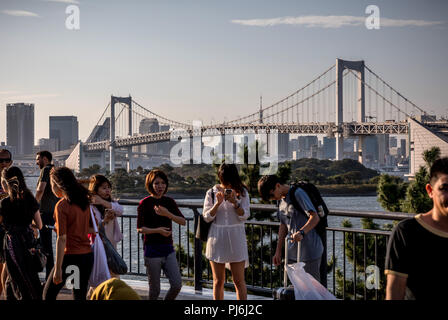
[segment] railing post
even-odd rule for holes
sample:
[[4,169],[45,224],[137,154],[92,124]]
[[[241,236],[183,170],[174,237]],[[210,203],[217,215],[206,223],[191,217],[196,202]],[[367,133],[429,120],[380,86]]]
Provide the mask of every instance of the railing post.
[[193,230],[194,238],[194,285],[195,291],[199,291],[202,292],[202,242],[201,240],[196,238],[195,236],[196,232],[199,222],[199,217],[200,219],[199,213],[196,208],[193,208],[194,216],[194,232]]
[[327,231],[325,230],[326,231],[322,233],[322,238],[321,238],[323,246],[323,251],[320,268],[320,282],[323,286],[327,288],[327,240]]

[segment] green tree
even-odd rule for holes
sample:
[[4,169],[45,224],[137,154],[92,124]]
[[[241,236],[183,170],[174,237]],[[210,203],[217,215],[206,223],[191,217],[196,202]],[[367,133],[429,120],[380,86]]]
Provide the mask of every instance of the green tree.
[[[432,202],[427,193],[425,187],[428,182],[429,184],[429,169],[435,161],[439,158],[441,153],[439,147],[433,147],[421,153],[426,165],[421,167],[415,175],[415,179],[410,183],[407,186],[404,193],[399,182],[390,181],[378,184],[378,194],[383,196],[383,200],[379,199],[383,208],[390,210],[389,208],[404,212],[411,213],[428,212],[432,207]],[[395,190],[398,193],[392,194]]]
[[389,211],[394,212],[400,212],[402,203],[406,194],[407,184],[403,182],[401,178],[385,174],[380,176],[377,189],[378,196],[378,200],[382,207]]

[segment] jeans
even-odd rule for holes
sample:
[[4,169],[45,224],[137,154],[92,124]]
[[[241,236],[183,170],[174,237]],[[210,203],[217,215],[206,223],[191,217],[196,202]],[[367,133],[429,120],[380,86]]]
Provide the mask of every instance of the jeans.
[[46,225],[53,226],[54,222],[52,215],[54,214],[46,213],[41,212],[41,218],[44,226],[40,231],[40,242],[43,250],[47,256],[47,262],[45,267],[46,271],[46,277],[47,279],[54,265],[53,244],[53,230],[46,227]]
[[163,269],[165,274],[168,278],[170,283],[170,288],[165,297],[165,300],[174,300],[177,296],[181,289],[182,285],[182,279],[180,274],[179,267],[177,261],[175,251],[166,257],[157,257],[155,258],[145,257],[145,263],[147,270],[148,279],[149,283],[149,300],[157,300],[160,293],[160,283],[161,269]]
[[[47,279],[43,293],[43,300],[56,300],[57,296],[60,291],[65,285],[67,278],[74,272],[72,271],[66,270],[68,266],[77,266],[79,269],[79,288],[74,287],[73,292],[74,300],[86,300],[86,298],[88,287],[88,282],[93,266],[94,260],[94,256],[92,252],[85,254],[68,254],[64,255],[62,266],[62,282],[57,285],[53,283],[54,266],[49,275]],[[76,284],[76,280],[75,278],[74,284]]]

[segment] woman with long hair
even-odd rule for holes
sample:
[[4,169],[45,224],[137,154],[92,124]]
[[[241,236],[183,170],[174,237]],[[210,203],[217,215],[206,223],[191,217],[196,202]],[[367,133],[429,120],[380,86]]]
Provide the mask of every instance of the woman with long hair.
[[117,217],[123,215],[123,207],[117,202],[113,200],[111,196],[112,184],[105,176],[97,174],[92,176],[90,179],[89,188],[91,195],[91,201],[93,205],[93,211],[98,222],[103,224],[105,229],[105,233],[107,237],[116,249],[118,244],[123,238],[119,225]]
[[[97,173],[90,178],[89,187],[93,212],[98,223],[98,228],[104,228],[105,234],[116,250],[117,247],[117,243],[122,240],[123,236],[120,229],[117,216],[122,216],[123,212],[123,207],[118,202],[114,201],[111,196],[112,186],[111,182],[104,176]],[[112,273],[109,269],[110,276],[118,279],[120,275]],[[87,296],[90,297],[94,290],[91,286]]]
[[149,286],[149,300],[156,300],[160,292],[160,278],[162,268],[170,283],[170,288],[165,296],[165,300],[174,300],[180,291],[182,286],[182,280],[173,244],[172,231],[172,222],[182,225],[186,225],[186,221],[173,198],[165,196],[168,189],[168,179],[164,172],[160,170],[152,170],[146,177],[145,186],[150,195],[142,200],[137,209],[138,214],[137,223],[137,232],[144,234],[144,258],[148,276]]
[[248,190],[241,180],[237,167],[233,164],[227,164],[223,163],[219,168],[218,175],[220,183],[208,190],[204,201],[203,214],[205,221],[209,222],[213,222],[210,226],[206,248],[206,258],[210,260],[213,276],[213,298],[221,301],[224,297],[225,268],[230,269],[235,287],[238,300],[247,300],[247,292],[244,273],[245,269],[249,265],[247,243],[245,229],[245,221],[250,217],[250,202]]
[[3,170],[1,176],[1,180],[2,188],[8,193],[8,197],[4,198],[0,203],[0,222],[4,228],[5,234],[1,242],[2,250],[2,260],[6,262],[6,267],[7,277],[5,283],[6,300],[42,300],[42,289],[37,270],[34,266],[33,261],[32,253],[35,248],[35,235],[33,229],[42,229],[42,223],[39,210],[39,205],[34,197],[27,187],[24,178],[23,174],[18,167],[10,167]]
[[50,180],[53,193],[60,199],[56,205],[54,214],[55,222],[55,230],[57,234],[56,249],[56,259],[54,268],[52,269],[46,282],[43,294],[44,300],[56,300],[57,295],[64,285],[67,277],[74,273],[79,275],[79,287],[74,286],[73,291],[74,300],[86,300],[86,296],[88,287],[88,282],[92,269],[94,259],[88,234],[93,232],[91,221],[89,193],[87,189],[79,183],[70,169],[65,167],[61,167],[56,169],[52,169],[50,175]]

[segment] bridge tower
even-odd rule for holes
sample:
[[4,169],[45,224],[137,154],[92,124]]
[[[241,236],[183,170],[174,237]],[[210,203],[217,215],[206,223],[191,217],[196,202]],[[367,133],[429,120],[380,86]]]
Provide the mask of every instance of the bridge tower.
[[[364,74],[364,69],[365,65],[363,60],[359,61],[351,61],[339,59],[336,59],[336,117],[335,121],[339,131],[336,134],[336,160],[342,160],[343,156],[343,134],[342,130],[343,116],[343,71],[347,69],[356,71],[360,80],[358,80],[358,91],[357,118],[357,122],[365,123],[365,97]],[[358,159],[361,164],[363,161],[362,155],[363,145],[363,136],[359,137],[358,150]]]
[[[110,171],[112,174],[115,170],[115,103],[122,103],[127,105],[129,114],[128,134],[130,136],[132,136],[132,99],[130,95],[128,97],[119,97],[111,96],[111,101],[110,108],[111,112],[110,117],[110,143],[109,147],[110,155]],[[131,145],[128,149],[128,172],[131,168],[132,155],[132,148]]]

